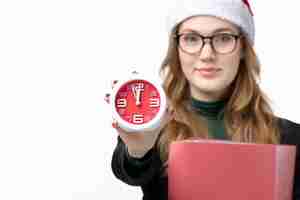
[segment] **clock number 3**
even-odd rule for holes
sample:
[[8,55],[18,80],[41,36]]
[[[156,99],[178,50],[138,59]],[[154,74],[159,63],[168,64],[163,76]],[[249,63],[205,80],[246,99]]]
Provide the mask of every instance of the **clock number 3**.
[[159,107],[160,101],[159,103],[159,98],[150,98],[149,101],[149,107]]
[[141,114],[133,114],[133,123],[139,124],[144,122],[144,116]]

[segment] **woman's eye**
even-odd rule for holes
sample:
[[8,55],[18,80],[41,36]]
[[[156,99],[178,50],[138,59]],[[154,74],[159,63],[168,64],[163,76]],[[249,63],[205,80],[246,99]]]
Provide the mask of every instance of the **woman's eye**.
[[191,35],[193,34],[184,36],[184,41],[188,43],[194,43],[199,42],[200,39],[199,36],[195,35]]
[[232,41],[232,36],[228,35],[224,35],[226,34],[217,36],[218,39],[216,39],[222,42],[228,42]]

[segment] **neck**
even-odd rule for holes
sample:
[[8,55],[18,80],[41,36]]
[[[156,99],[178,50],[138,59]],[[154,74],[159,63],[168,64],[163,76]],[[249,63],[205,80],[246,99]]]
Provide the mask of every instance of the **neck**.
[[214,101],[206,101],[198,100],[192,97],[191,100],[191,105],[194,110],[201,115],[208,119],[222,119],[225,106],[228,100],[227,99]]
[[214,102],[219,101],[223,99],[223,95],[218,94],[214,93],[215,94],[209,93],[202,93],[200,94],[193,94],[191,95],[193,99],[205,102]]
[[191,96],[192,98],[200,101],[209,102],[213,102],[220,101],[224,99],[227,99],[228,96],[230,91],[228,88],[228,90],[218,91],[210,92],[194,90],[196,89],[191,87],[190,90]]

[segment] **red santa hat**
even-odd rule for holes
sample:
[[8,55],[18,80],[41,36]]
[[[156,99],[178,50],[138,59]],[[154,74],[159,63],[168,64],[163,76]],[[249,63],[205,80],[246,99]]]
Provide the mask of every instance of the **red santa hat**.
[[214,16],[228,21],[240,27],[242,31],[251,44],[254,45],[255,33],[255,29],[254,22],[253,13],[248,0],[176,0],[173,5],[175,6],[169,10],[167,18],[167,26],[169,33],[174,26],[186,19],[193,16],[199,16],[203,15]]

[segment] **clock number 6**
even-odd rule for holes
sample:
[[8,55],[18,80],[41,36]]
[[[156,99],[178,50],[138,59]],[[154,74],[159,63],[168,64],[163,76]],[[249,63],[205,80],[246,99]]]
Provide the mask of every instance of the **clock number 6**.
[[133,123],[140,124],[144,122],[144,116],[141,114],[133,114]]

